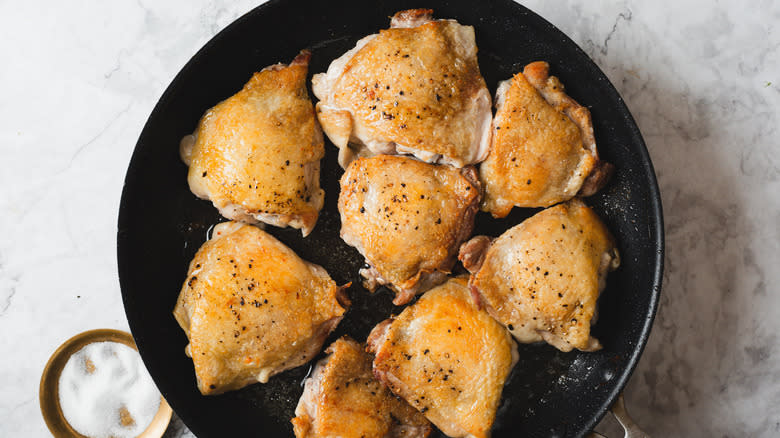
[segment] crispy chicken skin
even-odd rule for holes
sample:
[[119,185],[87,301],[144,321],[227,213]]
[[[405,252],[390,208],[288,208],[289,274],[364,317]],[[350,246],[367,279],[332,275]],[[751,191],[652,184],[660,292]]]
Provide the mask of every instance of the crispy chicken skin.
[[331,63],[327,71],[313,76],[313,92],[318,97],[317,114],[324,131],[335,145],[340,148],[339,161],[344,169],[355,157],[379,154],[411,154],[424,161],[446,163],[458,167],[481,162],[487,156],[491,131],[491,99],[477,62],[477,51],[473,27],[462,25],[453,20],[433,20],[431,10],[415,9],[396,13],[392,18],[390,28],[359,40],[356,46]]
[[556,76],[549,76],[549,64],[540,61],[527,65],[523,72],[500,84],[496,96],[497,112],[493,123],[494,129],[490,154],[480,167],[480,177],[486,191],[482,209],[497,217],[505,217],[513,207],[545,207],[570,199],[578,194],[585,196],[593,194],[606,183],[611,173],[612,166],[599,160],[589,111],[565,94],[563,86]]
[[575,348],[584,351],[594,351],[601,348],[599,341],[590,335],[591,324],[596,316],[597,300],[606,283],[607,272],[618,268],[620,260],[614,239],[597,215],[577,198],[568,202],[546,209],[505,232],[491,243],[485,236],[477,236],[461,247],[460,259],[472,274],[470,284],[477,302],[502,324],[506,325],[516,339],[524,343],[544,341],[565,352]]
[[306,380],[303,393],[296,409],[296,417],[292,419],[295,436],[299,438],[324,438],[328,437],[349,438],[423,438],[429,435],[432,429],[427,419],[404,401],[397,398],[380,382],[374,378],[372,371],[372,356],[366,353],[362,345],[347,337],[342,337],[329,346],[325,351],[329,356],[318,362],[310,378]]
[[173,313],[190,342],[185,351],[193,360],[199,390],[205,395],[218,394],[258,382],[264,383],[273,375],[307,362],[319,352],[325,339],[340,321],[349,303],[343,292],[321,267],[302,260],[290,249],[270,235],[256,227],[235,222],[226,222],[215,226],[213,237],[200,248],[191,263]]
[[239,92],[207,111],[200,121],[194,133],[182,139],[180,150],[182,159],[189,167],[188,180],[191,191],[200,198],[211,200],[222,215],[230,219],[253,223],[262,222],[281,227],[289,226],[300,229],[305,237],[313,230],[324,201],[324,191],[319,187],[320,160],[324,155],[324,142],[306,86],[306,78],[310,53],[304,50],[289,66],[280,64],[270,66],[255,74]]
[[458,247],[471,235],[480,199],[480,187],[475,170],[471,167],[459,169],[445,165],[432,165],[409,157],[380,155],[369,158],[361,158],[353,161],[341,178],[341,189],[338,205],[342,223],[341,236],[346,243],[358,249],[366,259],[367,266],[361,271],[367,289],[374,291],[378,285],[386,285],[396,293],[395,305],[405,304],[418,294],[443,281],[457,260]]
[[506,379],[517,360],[516,346],[507,330],[472,302],[466,277],[455,278],[427,292],[414,304],[408,307],[398,316],[382,322],[373,329],[368,339],[368,349],[376,355],[373,364],[374,374],[394,392],[419,410],[444,433],[451,437],[489,437]]

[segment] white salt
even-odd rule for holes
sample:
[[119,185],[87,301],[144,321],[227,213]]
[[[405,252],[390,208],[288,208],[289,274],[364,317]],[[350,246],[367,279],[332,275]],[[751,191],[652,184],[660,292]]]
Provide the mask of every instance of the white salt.
[[62,372],[59,381],[59,398],[62,411],[67,421],[77,432],[92,438],[130,438],[137,437],[147,428],[159,408],[160,395],[144,366],[137,351],[123,344],[114,342],[99,342],[89,344],[70,357]]

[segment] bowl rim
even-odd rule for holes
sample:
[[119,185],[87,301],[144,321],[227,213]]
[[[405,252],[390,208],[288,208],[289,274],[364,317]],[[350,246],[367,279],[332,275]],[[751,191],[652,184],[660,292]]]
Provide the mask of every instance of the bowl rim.
[[[67,421],[62,411],[59,401],[59,379],[64,367],[71,356],[89,344],[97,342],[114,342],[126,345],[138,351],[131,333],[113,329],[93,329],[75,335],[64,342],[52,353],[45,366],[39,383],[39,405],[44,420],[49,430],[55,438],[89,438],[75,430]],[[160,438],[166,430],[172,416],[172,409],[161,395],[159,408],[149,425],[137,438]]]

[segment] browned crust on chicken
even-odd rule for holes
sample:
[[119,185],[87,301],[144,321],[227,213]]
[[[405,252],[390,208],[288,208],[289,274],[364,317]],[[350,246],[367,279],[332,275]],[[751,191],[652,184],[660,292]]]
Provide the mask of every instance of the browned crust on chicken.
[[456,262],[459,245],[471,235],[481,196],[481,186],[475,169],[471,166],[459,169],[448,166],[437,166],[407,157],[381,155],[370,158],[361,158],[352,162],[342,177],[339,206],[342,222],[341,237],[350,245],[356,247],[366,259],[366,265],[359,274],[366,279],[363,286],[372,291],[384,284],[396,293],[395,305],[407,304],[415,295],[443,282]]
[[582,196],[590,196],[605,186],[614,171],[614,166],[599,159],[595,139],[590,111],[566,94],[564,86],[557,77],[549,75],[549,63],[542,61],[537,61],[529,64],[523,69],[523,74],[528,80],[552,106],[565,114],[579,127],[582,134],[583,145],[590,151],[597,160],[582,186],[578,194]]
[[511,79],[500,83],[496,95],[496,108],[490,154],[480,167],[480,176],[485,188],[482,209],[497,217],[505,217],[515,207],[548,207],[575,197],[593,194],[608,181],[612,166],[599,159],[590,112],[567,95],[559,79],[549,75],[549,64],[539,60],[528,65]]
[[[575,348],[581,351],[596,351],[602,347],[597,339],[590,335],[591,325],[595,322],[598,296],[605,287],[607,273],[619,267],[620,259],[614,239],[599,217],[579,199],[574,199],[544,210],[505,232],[488,246],[478,270],[471,274],[470,287],[476,303],[484,308],[498,321],[505,325],[519,342],[526,343],[544,341],[565,352]],[[482,250],[477,240],[471,249],[477,253]],[[469,251],[469,243],[462,246]]]
[[325,73],[316,74],[312,79],[312,90],[320,100],[317,104],[317,114],[325,133],[339,149],[339,164],[346,168],[354,158],[382,154],[410,154],[426,162],[450,164],[459,167],[483,161],[488,154],[491,122],[490,96],[478,66],[473,28],[459,24],[454,20],[433,20],[431,10],[416,9],[398,12],[392,17],[391,27],[360,39],[354,48],[332,62]]
[[219,394],[257,382],[266,383],[271,376],[309,361],[319,352],[324,341],[342,319],[349,303],[342,287],[337,286],[322,267],[302,260],[289,248],[269,234],[254,226],[233,222],[227,222],[215,226],[212,238],[199,249],[191,263],[174,310],[174,317],[190,340],[186,352],[192,358],[199,390],[205,395]]
[[324,351],[329,355],[317,363],[310,377],[305,381],[304,390],[295,412],[297,416],[291,420],[296,438],[347,438],[386,437],[425,438],[432,429],[427,419],[404,401],[397,398],[379,381],[374,378],[372,370],[372,356],[366,353],[363,346],[345,335],[333,343]]
[[188,181],[191,191],[200,198],[210,200],[224,217],[252,224],[265,223],[276,226],[300,228],[305,237],[313,230],[324,202],[324,192],[319,185],[320,161],[324,156],[324,139],[306,88],[306,79],[311,52],[304,50],[299,53],[289,65],[279,63],[267,67],[253,75],[240,91],[207,111],[199,122],[194,133],[183,138],[180,145],[180,155],[189,168]]
[[375,376],[386,384],[391,391],[408,401],[449,436],[487,438],[492,424],[506,378],[517,360],[516,346],[506,330],[485,312],[476,308],[470,300],[466,277],[457,277],[429,291],[413,305],[408,307],[398,316],[382,322],[373,329],[367,341],[367,350],[375,354],[373,366]]

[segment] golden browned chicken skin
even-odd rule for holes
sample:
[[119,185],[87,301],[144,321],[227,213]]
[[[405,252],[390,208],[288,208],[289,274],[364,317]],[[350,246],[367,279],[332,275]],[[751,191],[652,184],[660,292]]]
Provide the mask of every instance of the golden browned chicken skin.
[[200,121],[193,135],[187,136],[181,141],[181,157],[189,167],[188,180],[192,192],[200,198],[210,199],[222,215],[230,219],[253,223],[262,222],[281,227],[290,226],[302,230],[304,237],[313,230],[324,201],[324,191],[319,187],[320,160],[324,155],[324,142],[306,86],[306,78],[310,53],[305,51],[296,57],[290,65],[276,64],[254,74],[241,91],[207,111]]
[[563,86],[556,76],[549,76],[549,64],[540,61],[527,65],[523,72],[500,84],[496,96],[497,112],[493,123],[494,129],[490,153],[480,168],[480,178],[486,190],[482,208],[496,217],[505,217],[513,207],[545,207],[570,199],[578,194],[585,196],[595,193],[605,184],[613,167],[599,160],[589,111],[565,94]]
[[318,362],[310,378],[306,380],[304,391],[296,409],[296,417],[292,419],[295,436],[299,438],[324,438],[328,437],[349,438],[423,438],[429,435],[432,429],[427,419],[404,401],[397,398],[380,382],[374,378],[372,371],[372,356],[366,353],[362,345],[347,337],[342,337],[324,351],[330,355]]
[[618,268],[620,261],[613,237],[596,214],[577,198],[568,202],[546,209],[507,231],[493,241],[484,236],[475,237],[462,246],[460,257],[467,269],[472,272],[471,287],[477,302],[486,308],[489,313],[508,328],[517,340],[524,343],[545,341],[562,351],[569,351],[574,348],[584,351],[593,351],[601,348],[599,341],[590,335],[591,323],[595,320],[597,300],[606,283],[607,272]]
[[427,292],[414,304],[406,308],[399,316],[382,322],[373,329],[368,340],[368,348],[376,355],[373,364],[375,375],[393,391],[419,410],[444,433],[451,437],[488,437],[496,414],[504,384],[517,359],[516,346],[507,330],[482,310],[478,309],[470,297],[467,277],[454,278]]
[[365,287],[373,291],[380,285],[386,285],[396,292],[395,304],[400,305],[409,302],[414,296],[443,281],[457,260],[458,247],[471,235],[475,215],[479,208],[480,188],[475,170],[471,167],[460,169],[445,165],[428,164],[409,157],[380,155],[370,158],[361,158],[352,162],[342,177],[338,206],[342,221],[341,236],[346,243],[357,248],[366,259],[367,266],[359,272],[366,279]]
[[411,154],[424,161],[446,163],[458,167],[483,161],[488,153],[491,119],[490,96],[479,69],[473,27],[461,25],[453,20],[433,20],[431,10],[416,9],[399,12],[392,17],[391,28],[361,39],[354,48],[332,62],[326,73],[313,75],[313,92],[320,100],[317,105],[318,117],[326,134],[340,150],[339,161],[344,169],[355,156],[369,156],[375,154]]
[[191,263],[174,310],[174,316],[190,341],[185,351],[193,360],[199,390],[205,395],[218,394],[257,382],[265,383],[270,376],[306,363],[319,352],[325,339],[340,321],[349,303],[342,291],[321,267],[302,260],[290,249],[270,235],[256,227],[235,222],[227,222],[215,226],[213,237],[200,248]]

